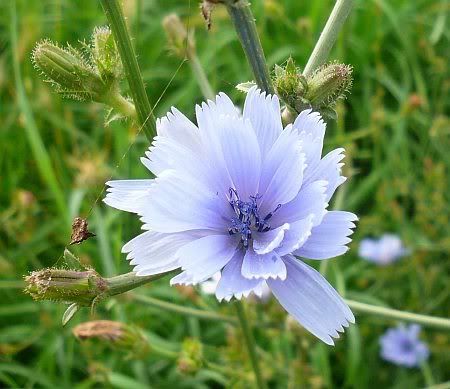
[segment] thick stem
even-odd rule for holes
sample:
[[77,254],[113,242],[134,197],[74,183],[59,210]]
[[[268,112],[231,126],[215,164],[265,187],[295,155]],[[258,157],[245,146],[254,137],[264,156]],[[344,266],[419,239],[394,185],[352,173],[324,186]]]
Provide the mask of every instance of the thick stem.
[[263,379],[260,368],[259,363],[258,357],[256,353],[256,346],[252,331],[249,324],[246,316],[245,309],[241,301],[237,300],[234,304],[236,308],[237,314],[244,337],[244,338],[250,358],[257,382],[258,388],[265,389],[266,385]]
[[230,0],[225,3],[229,14],[236,30],[248,61],[252,69],[257,85],[265,92],[273,94],[274,92],[271,78],[270,77],[261,43],[258,35],[254,18],[247,0]]
[[335,5],[320,36],[308,61],[304,69],[303,74],[305,76],[311,75],[315,69],[316,69],[326,61],[331,50],[337,38],[338,34],[350,12],[353,5],[353,0],[337,0]]
[[112,31],[116,42],[127,77],[131,94],[135,107],[139,124],[141,125],[147,138],[150,143],[156,134],[155,121],[152,115],[152,110],[145,89],[137,60],[125,22],[124,16],[118,0],[99,0],[102,6],[108,19]]
[[401,311],[389,308],[382,307],[363,303],[351,300],[346,299],[346,302],[354,311],[374,315],[379,317],[383,317],[416,323],[431,327],[441,328],[446,329],[450,329],[450,319],[417,314],[405,311]]

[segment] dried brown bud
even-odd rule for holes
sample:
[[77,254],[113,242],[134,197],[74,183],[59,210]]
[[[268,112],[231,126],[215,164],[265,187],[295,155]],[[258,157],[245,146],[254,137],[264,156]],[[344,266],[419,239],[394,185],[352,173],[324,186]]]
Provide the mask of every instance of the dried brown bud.
[[88,224],[87,220],[80,217],[76,217],[73,222],[72,225],[71,243],[68,245],[79,244],[88,239],[96,235],[88,230]]

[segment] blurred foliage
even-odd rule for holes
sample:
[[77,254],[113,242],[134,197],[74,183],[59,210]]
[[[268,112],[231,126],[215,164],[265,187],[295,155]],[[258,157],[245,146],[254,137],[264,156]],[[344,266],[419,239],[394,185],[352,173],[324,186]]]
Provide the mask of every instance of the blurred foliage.
[[[253,377],[239,330],[229,324],[181,316],[135,302],[127,295],[98,306],[92,315],[85,309],[65,329],[60,325],[65,306],[48,303],[36,303],[22,293],[22,277],[31,271],[58,264],[70,236],[70,222],[77,214],[87,217],[96,236],[75,250],[84,263],[107,276],[129,271],[129,266],[120,252],[121,245],[139,232],[138,218],[104,207],[100,201],[106,178],[146,177],[145,170],[138,161],[148,145],[142,133],[128,122],[114,122],[104,129],[104,108],[98,104],[64,100],[41,81],[29,58],[36,42],[44,39],[73,44],[88,39],[94,27],[105,24],[105,18],[97,1],[47,0],[43,1],[5,0],[0,3],[0,295],[0,387],[86,388],[107,385],[120,388],[163,388],[250,387]],[[449,1],[443,0],[359,0],[329,59],[353,65],[354,86],[348,99],[337,103],[338,121],[329,123],[325,148],[347,147],[346,173],[350,178],[335,200],[335,206],[355,211],[361,218],[352,248],[344,258],[317,264],[339,291],[350,298],[438,316],[447,316],[450,305],[449,151],[450,147]],[[378,337],[393,322],[361,315],[334,348],[326,347],[289,320],[274,300],[265,304],[249,302],[265,377],[273,388],[414,388],[450,380],[450,346],[448,333],[424,328],[423,337],[431,345],[430,374],[391,365],[379,359]],[[217,6],[213,13],[211,31],[207,32],[196,1],[123,0],[149,97],[160,117],[174,104],[191,118],[202,97],[188,65],[169,53],[161,22],[165,15],[175,12],[195,31],[197,51],[214,89],[223,90],[242,103],[244,96],[234,85],[253,79],[225,10]],[[298,67],[305,63],[334,3],[330,1],[264,0],[251,2],[269,65],[282,64],[291,55]],[[114,320],[140,327],[149,343],[150,352],[138,358],[126,359],[124,353],[98,347],[87,347],[74,338],[70,329],[83,321],[98,319]],[[362,237],[388,232],[398,233],[414,253],[389,267],[378,268],[357,258],[357,244]],[[169,288],[167,278],[135,291],[180,304],[233,314],[232,306],[217,303],[213,297],[200,298],[190,288]],[[174,359],[152,351],[152,346],[179,355],[195,367],[187,373]],[[195,346],[203,351],[197,359],[191,354]]]

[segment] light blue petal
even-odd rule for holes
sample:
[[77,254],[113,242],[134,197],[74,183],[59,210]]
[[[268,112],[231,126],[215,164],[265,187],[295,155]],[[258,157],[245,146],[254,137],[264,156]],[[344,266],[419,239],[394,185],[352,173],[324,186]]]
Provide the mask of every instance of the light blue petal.
[[236,238],[232,237],[228,235],[211,235],[195,240],[179,249],[176,255],[182,268],[192,279],[193,283],[202,282],[214,275],[217,271],[221,270],[230,260],[236,251],[237,243]]
[[130,264],[135,266],[133,270],[139,275],[148,275],[157,274],[179,268],[180,266],[175,255],[179,248],[192,241],[201,237],[200,233],[163,234],[151,231],[147,231],[137,236],[124,245],[122,249],[122,253],[127,253],[127,259],[130,260]]
[[223,300],[230,301],[233,296],[239,299],[246,297],[253,291],[258,291],[262,288],[260,286],[264,281],[257,279],[249,279],[245,278],[241,275],[241,271],[244,255],[242,251],[238,250],[222,271],[221,277],[216,289],[216,296],[219,301]]
[[249,121],[244,119],[221,115],[219,120],[216,124],[216,130],[225,164],[227,170],[232,183],[232,187],[236,190],[240,198],[244,201],[248,201],[250,196],[255,196],[258,190],[258,187],[261,169],[261,156],[258,141]]
[[276,212],[270,220],[270,225],[274,227],[278,226],[282,223],[292,223],[307,218],[310,214],[314,215],[312,221],[314,226],[320,224],[324,215],[326,214],[326,209],[328,205],[326,201],[326,194],[327,181],[316,181],[308,185],[302,187],[297,195],[293,200],[286,204],[283,204],[280,209]]
[[159,232],[170,233],[181,232],[191,230],[206,229],[223,232],[227,230],[228,222],[232,216],[232,211],[227,201],[222,198],[217,191],[211,191],[208,187],[197,181],[192,181],[190,177],[186,177],[174,171],[163,171],[165,172],[155,179],[155,184],[148,190],[152,200],[146,203],[142,213],[142,220],[145,224],[146,229]]
[[290,229],[290,225],[286,222],[285,224],[275,229],[270,230],[266,232],[253,232],[253,248],[256,253],[261,255],[269,253],[279,247],[283,240],[285,235],[285,232]]
[[310,109],[301,112],[293,123],[293,128],[298,132],[298,136],[302,143],[302,149],[305,154],[307,166],[305,170],[305,176],[309,175],[309,171],[313,170],[321,158],[323,145],[323,142],[326,126],[322,118],[318,112],[314,112]]
[[284,238],[279,248],[276,249],[277,253],[281,256],[289,254],[301,247],[311,234],[311,231],[313,227],[313,221],[314,215],[310,215],[304,219],[290,224],[289,230],[285,232]]
[[313,167],[311,169],[305,170],[304,181],[304,185],[305,185],[318,180],[324,180],[328,182],[326,193],[326,200],[328,203],[338,186],[345,182],[346,178],[341,176],[341,169],[344,164],[340,162],[345,156],[343,148],[339,148],[330,152]]
[[347,245],[351,240],[348,236],[352,235],[355,226],[354,221],[358,220],[357,216],[352,213],[343,211],[330,211],[324,216],[321,224],[313,228],[310,236],[300,249],[296,250],[293,255],[311,259],[326,259],[335,257],[344,254],[348,249]]
[[282,127],[279,100],[276,95],[268,95],[255,87],[254,87],[249,90],[244,104],[243,117],[250,120],[258,140],[261,152],[261,155],[265,156],[268,152],[282,131]]
[[262,255],[257,254],[251,249],[247,249],[243,260],[241,272],[243,277],[250,279],[259,279],[278,278],[284,280],[286,277],[286,267],[282,259],[275,251]]
[[105,182],[109,187],[107,190],[107,195],[103,201],[110,206],[117,209],[142,215],[143,206],[150,201],[150,189],[156,180],[146,179],[142,180],[118,180]]
[[332,337],[339,337],[338,331],[342,331],[343,328],[354,322],[354,316],[343,300],[320,273],[304,263],[291,256],[283,256],[287,269],[287,277],[285,281],[270,279],[267,282],[273,293],[280,303],[300,324],[317,337],[326,343],[330,345],[334,344]]
[[301,143],[298,139],[297,135],[291,127],[285,129],[278,138],[270,150],[263,162],[259,190],[258,192],[261,197],[260,210],[263,215],[273,211],[278,204],[285,204],[293,200],[298,193],[302,185],[303,179],[303,173],[305,166],[305,157],[302,151]]

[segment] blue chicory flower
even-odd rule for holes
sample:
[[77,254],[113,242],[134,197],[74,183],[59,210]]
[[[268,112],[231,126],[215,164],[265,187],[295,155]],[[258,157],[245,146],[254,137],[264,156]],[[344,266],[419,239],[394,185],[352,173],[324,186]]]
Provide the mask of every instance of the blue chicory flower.
[[391,234],[384,234],[378,240],[376,239],[366,238],[361,241],[359,247],[359,256],[368,261],[381,265],[385,265],[394,262],[404,256],[409,254],[409,250],[403,246],[401,239],[397,235]]
[[381,352],[382,358],[397,365],[409,367],[417,367],[429,357],[429,350],[427,345],[418,338],[420,330],[420,326],[416,324],[412,324],[407,327],[400,325],[396,328],[391,328],[380,338]]
[[182,272],[171,280],[171,284],[201,284],[220,270],[221,276],[215,292],[218,300],[246,297],[266,284],[285,309],[308,330],[329,345],[355,319],[348,306],[321,274],[294,256],[320,260],[345,254],[357,218],[354,214],[342,211],[327,211],[328,204],[336,188],[346,180],[340,174],[344,150],[339,147],[321,158],[325,125],[319,114],[310,110],[303,111],[292,124],[282,128],[279,99],[253,88],[248,92],[242,116],[227,95],[220,93],[215,100],[196,107],[197,127],[174,107],[164,118],[157,120],[157,136],[142,162],[157,178],[151,179],[110,181],[105,203],[118,209],[139,214],[145,231],[122,247],[138,275],[157,274],[180,268]]

